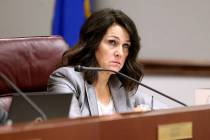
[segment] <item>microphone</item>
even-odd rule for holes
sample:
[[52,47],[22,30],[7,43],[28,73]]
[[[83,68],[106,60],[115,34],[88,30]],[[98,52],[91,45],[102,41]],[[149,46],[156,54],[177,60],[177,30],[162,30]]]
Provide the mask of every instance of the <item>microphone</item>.
[[128,79],[135,82],[140,85],[160,95],[173,101],[184,106],[188,106],[186,104],[180,101],[165,94],[153,88],[146,85],[131,77],[119,72],[113,70],[101,68],[99,67],[88,67],[77,65],[79,66],[75,66],[74,69],[76,71],[80,72],[84,70],[99,71],[107,71],[112,72],[118,75]]
[[[2,78],[6,83],[7,84],[19,94],[36,112],[38,112],[41,118],[41,120],[47,120],[47,116],[46,115],[33,101],[27,96],[10,80],[5,76],[7,75],[4,75],[4,74],[0,72],[0,78]],[[40,120],[40,118],[35,119],[38,120]]]

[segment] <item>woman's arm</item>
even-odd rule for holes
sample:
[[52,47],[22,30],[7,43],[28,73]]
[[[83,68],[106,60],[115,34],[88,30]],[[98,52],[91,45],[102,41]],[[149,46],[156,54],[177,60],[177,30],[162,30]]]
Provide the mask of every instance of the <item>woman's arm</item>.
[[48,81],[48,85],[47,88],[48,92],[57,93],[66,93],[73,94],[73,95],[70,107],[69,116],[69,117],[73,118],[76,117],[80,117],[81,115],[81,111],[79,101],[79,95],[81,91],[80,91],[77,79],[75,72],[70,68],[60,68],[51,74]]

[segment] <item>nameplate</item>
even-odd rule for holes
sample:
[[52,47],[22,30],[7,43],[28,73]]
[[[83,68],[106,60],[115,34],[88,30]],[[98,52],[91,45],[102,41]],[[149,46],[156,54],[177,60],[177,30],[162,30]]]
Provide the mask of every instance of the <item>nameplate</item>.
[[159,125],[158,128],[158,140],[172,140],[183,139],[187,139],[192,138],[192,122],[180,122],[182,123],[177,123],[169,124]]

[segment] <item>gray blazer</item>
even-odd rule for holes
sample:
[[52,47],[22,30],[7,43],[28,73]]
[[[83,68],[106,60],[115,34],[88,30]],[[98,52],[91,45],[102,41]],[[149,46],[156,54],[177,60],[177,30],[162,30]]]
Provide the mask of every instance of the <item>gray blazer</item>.
[[[48,83],[48,91],[50,92],[65,93],[69,93],[73,94],[73,97],[69,113],[69,117],[73,118],[77,117],[90,116],[96,116],[99,114],[98,109],[96,97],[94,89],[92,85],[87,83],[83,78],[82,73],[74,71],[75,70],[71,67],[61,67],[52,73],[49,78]],[[137,89],[133,90],[128,93],[127,94],[119,79],[114,74],[110,80],[108,84],[109,84],[109,86],[114,105],[116,112],[128,112],[132,110],[132,108],[144,103],[144,101],[141,94],[137,92],[136,93]]]

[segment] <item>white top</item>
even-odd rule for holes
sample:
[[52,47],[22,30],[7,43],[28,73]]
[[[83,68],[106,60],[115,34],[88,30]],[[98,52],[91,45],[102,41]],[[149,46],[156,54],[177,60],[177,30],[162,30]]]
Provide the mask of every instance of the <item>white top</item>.
[[109,103],[105,105],[106,104],[101,103],[98,99],[97,101],[98,107],[99,115],[109,115],[114,113],[115,111],[113,101],[110,97],[110,99]]

